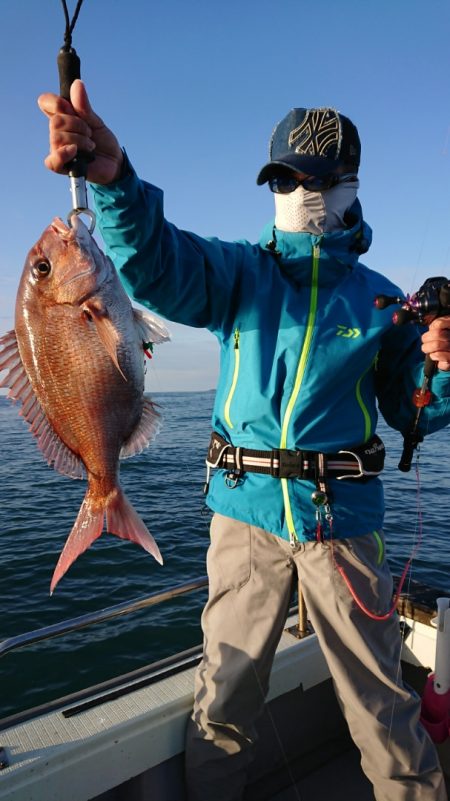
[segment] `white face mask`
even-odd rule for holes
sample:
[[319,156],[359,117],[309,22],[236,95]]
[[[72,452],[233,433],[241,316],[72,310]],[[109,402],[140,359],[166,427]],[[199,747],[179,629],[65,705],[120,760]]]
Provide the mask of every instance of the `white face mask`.
[[344,182],[322,192],[314,192],[304,189],[301,185],[291,193],[286,194],[274,193],[276,214],[275,219],[275,225],[279,230],[289,232],[306,232],[314,234],[320,234],[345,229],[344,215],[356,199],[360,181],[356,180],[351,182]]

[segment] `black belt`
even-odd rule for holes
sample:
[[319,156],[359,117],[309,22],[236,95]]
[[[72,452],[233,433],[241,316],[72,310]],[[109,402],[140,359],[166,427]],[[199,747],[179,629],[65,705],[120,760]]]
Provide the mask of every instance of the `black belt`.
[[382,441],[376,434],[367,442],[356,447],[344,448],[335,453],[328,453],[288,449],[258,450],[233,446],[217,433],[213,431],[211,438],[206,461],[208,468],[222,468],[238,475],[248,472],[262,473],[277,478],[293,478],[315,480],[320,476],[341,479],[355,479],[366,481],[375,477],[382,471],[384,465],[385,449]]

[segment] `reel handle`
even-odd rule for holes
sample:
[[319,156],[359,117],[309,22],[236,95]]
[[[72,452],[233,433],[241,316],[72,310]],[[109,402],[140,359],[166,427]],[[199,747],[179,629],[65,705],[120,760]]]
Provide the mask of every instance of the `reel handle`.
[[377,296],[374,301],[374,304],[377,309],[382,310],[390,306],[396,304],[403,304],[403,299],[397,296],[390,296],[382,294]]

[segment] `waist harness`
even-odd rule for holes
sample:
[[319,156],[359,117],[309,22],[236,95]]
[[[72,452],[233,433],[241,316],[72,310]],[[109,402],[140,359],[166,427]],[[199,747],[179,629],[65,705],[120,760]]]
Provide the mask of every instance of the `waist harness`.
[[326,453],[310,451],[284,449],[258,450],[241,447],[235,447],[216,432],[212,432],[206,460],[207,474],[206,491],[209,481],[210,468],[220,468],[228,471],[226,478],[228,482],[238,481],[246,471],[265,474],[277,478],[294,478],[314,481],[319,485],[326,483],[327,478],[334,478],[338,480],[352,479],[367,481],[377,476],[383,470],[385,455],[385,448],[381,439],[376,434],[365,443],[354,447],[342,449],[335,453]]

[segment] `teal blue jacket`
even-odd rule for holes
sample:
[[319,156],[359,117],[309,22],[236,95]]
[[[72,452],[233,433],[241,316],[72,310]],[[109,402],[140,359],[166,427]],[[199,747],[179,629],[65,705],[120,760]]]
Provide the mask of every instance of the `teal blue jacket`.
[[[192,326],[205,327],[215,334],[221,346],[221,364],[212,422],[213,428],[236,446],[257,449],[283,448],[333,452],[366,442],[376,430],[378,406],[389,425],[405,432],[415,412],[411,399],[414,388],[421,385],[423,365],[419,330],[413,325],[393,326],[391,308],[381,311],[373,306],[376,294],[401,295],[401,291],[386,278],[359,263],[359,255],[370,246],[371,230],[363,221],[359,200],[352,207],[347,230],[321,236],[276,231],[270,223],[257,244],[206,239],[178,229],[164,219],[162,191],[138,179],[133,170],[125,179],[107,187],[93,186],[98,223],[108,251],[130,296],[169,320]],[[313,482],[248,473],[234,489],[227,486],[223,470],[215,471],[206,502],[215,511],[258,526],[287,539],[310,540],[316,537],[315,507],[312,502]],[[383,488],[379,478],[363,483],[353,480],[330,480],[334,537],[358,536],[382,528],[384,511]],[[433,403],[423,411],[421,426],[428,434],[450,422],[450,374],[440,372],[433,380]]]

